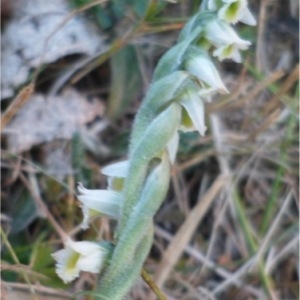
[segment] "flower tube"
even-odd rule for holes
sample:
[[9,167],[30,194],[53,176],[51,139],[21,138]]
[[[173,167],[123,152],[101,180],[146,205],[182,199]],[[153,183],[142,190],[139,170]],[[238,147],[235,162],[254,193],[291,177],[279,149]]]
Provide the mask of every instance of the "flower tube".
[[77,196],[78,200],[80,201],[82,205],[83,217],[83,221],[81,226],[84,230],[88,228],[88,221],[90,217],[97,215],[104,215],[114,219],[118,219],[120,215],[122,208],[123,203],[122,198],[120,193],[115,191],[109,190],[96,190],[86,189],[80,182],[77,187],[79,192]]

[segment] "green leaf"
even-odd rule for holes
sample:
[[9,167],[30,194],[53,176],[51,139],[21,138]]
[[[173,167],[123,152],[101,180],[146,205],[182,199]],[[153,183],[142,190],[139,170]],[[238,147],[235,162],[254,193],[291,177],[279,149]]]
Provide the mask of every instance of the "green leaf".
[[111,62],[111,81],[112,81],[109,101],[108,112],[108,116],[112,118],[117,118],[130,104],[138,95],[139,92],[142,85],[142,77],[137,57],[138,57],[137,50],[134,46],[130,45],[120,50],[117,54],[112,57]]

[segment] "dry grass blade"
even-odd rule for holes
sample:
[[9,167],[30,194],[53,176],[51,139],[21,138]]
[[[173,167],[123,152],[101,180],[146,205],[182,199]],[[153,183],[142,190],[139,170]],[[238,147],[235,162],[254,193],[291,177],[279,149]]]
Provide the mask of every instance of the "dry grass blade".
[[274,256],[274,258],[269,261],[270,262],[266,264],[266,272],[271,273],[275,268],[282,260],[286,258],[292,253],[297,253],[299,250],[299,236],[297,236],[289,242],[286,246],[284,246],[278,254]]
[[197,227],[205,215],[216,196],[219,192],[226,181],[224,177],[218,177],[210,188],[194,208],[190,212],[187,218],[182,225],[174,237],[164,254],[162,260],[159,265],[155,274],[155,280],[158,286],[162,287],[174,265],[175,265],[179,257],[189,242]]
[[12,118],[25,104],[31,96],[33,94],[35,87],[34,83],[30,83],[30,84],[24,87],[15,98],[9,106],[4,113],[1,118],[1,128],[0,126],[1,133],[5,127]]
[[[275,72],[271,74],[256,85],[254,89],[250,91],[244,96],[240,97],[241,92],[240,89],[235,93],[232,94],[228,96],[228,99],[218,103],[218,102],[211,104],[208,105],[208,111],[209,111],[213,112],[218,110],[218,111],[225,107],[235,108],[244,106],[246,102],[251,101],[261,92],[267,87],[273,83],[274,83],[281,79],[285,74],[284,72],[280,70]],[[238,101],[233,101],[234,99],[238,99]]]
[[267,17],[266,18],[267,12],[268,0],[262,0],[260,4],[258,26],[257,44],[256,51],[256,67],[258,71],[266,70],[268,66],[265,65],[267,61],[265,58],[266,53],[265,44],[265,39],[264,34],[266,25]]
[[274,220],[270,227],[270,228],[266,235],[265,235],[261,245],[256,254],[256,261],[259,261],[262,257],[267,249],[268,245],[269,244],[271,239],[274,235],[276,231],[279,227],[280,223],[282,220],[283,216],[287,211],[292,198],[292,192],[290,192],[287,196],[283,202],[283,204],[280,209],[280,210]]
[[[28,285],[20,283],[13,283],[9,282],[1,281],[1,292],[3,298],[0,299],[7,300],[19,299],[26,300],[32,300],[32,296],[29,293]],[[68,291],[59,291],[59,290],[43,286],[37,285],[32,285],[32,290],[33,288],[36,293],[37,299],[40,300],[54,300],[70,299],[72,295],[73,294],[66,292]]]

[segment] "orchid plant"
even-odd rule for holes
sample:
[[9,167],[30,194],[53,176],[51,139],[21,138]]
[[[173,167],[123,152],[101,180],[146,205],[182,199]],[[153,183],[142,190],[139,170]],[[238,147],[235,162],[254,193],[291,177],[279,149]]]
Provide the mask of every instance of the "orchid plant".
[[83,218],[82,229],[88,228],[89,217],[96,215],[104,215],[118,220],[118,226],[115,235],[114,245],[109,243],[82,242],[66,241],[65,249],[52,254],[57,263],[57,274],[65,282],[69,282],[79,276],[79,271],[88,271],[94,273],[102,273],[95,294],[95,299],[119,300],[123,298],[140,274],[142,266],[150,250],[153,239],[153,217],[161,205],[168,190],[171,166],[175,159],[179,141],[178,131],[197,131],[203,136],[206,132],[204,105],[217,93],[228,93],[228,92],[210,56],[216,57],[220,60],[231,59],[241,63],[240,51],[249,48],[250,42],[240,38],[231,25],[240,21],[249,25],[255,25],[255,20],[249,10],[247,0],[210,0],[202,2],[199,12],[189,20],[180,33],[177,44],[164,54],[155,69],[152,82],[134,121],[128,155],[128,160],[109,165],[101,171],[108,177],[108,190],[89,190],[78,184],[78,199],[82,204]]

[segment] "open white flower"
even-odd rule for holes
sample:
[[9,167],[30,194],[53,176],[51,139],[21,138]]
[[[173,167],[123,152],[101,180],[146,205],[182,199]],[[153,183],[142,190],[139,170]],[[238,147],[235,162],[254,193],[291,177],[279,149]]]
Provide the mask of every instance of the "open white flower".
[[206,25],[205,35],[206,39],[210,41],[217,49],[214,53],[215,57],[216,56],[221,60],[227,58],[231,58],[237,62],[241,61],[240,60],[239,50],[245,50],[252,44],[248,41],[241,39],[231,27],[229,24],[224,21],[215,19],[211,21]]
[[225,59],[231,59],[236,62],[239,63],[240,63],[242,59],[241,55],[239,51],[235,46],[234,44],[230,44],[230,45],[221,46],[213,51],[213,56],[217,57],[220,61],[224,60]]
[[107,248],[100,245],[94,242],[83,241],[79,242],[75,242],[70,239],[68,239],[65,244],[65,249],[62,249],[52,254],[52,256],[56,261],[56,272],[59,277],[66,283],[70,282],[79,276],[80,271],[84,271],[94,273],[99,273],[105,262],[108,256],[109,252]]
[[127,159],[126,161],[122,161],[115,163],[109,165],[103,168],[102,167],[101,173],[107,176],[108,178],[108,189],[111,190],[120,191],[123,189],[124,179],[127,175],[129,167],[129,162]]
[[118,192],[110,190],[96,190],[86,189],[80,182],[77,187],[79,192],[77,196],[78,200],[82,203],[83,221],[81,226],[84,230],[88,228],[88,221],[90,217],[97,215],[104,215],[114,219],[118,219],[120,215],[122,209],[123,203],[121,194]]

